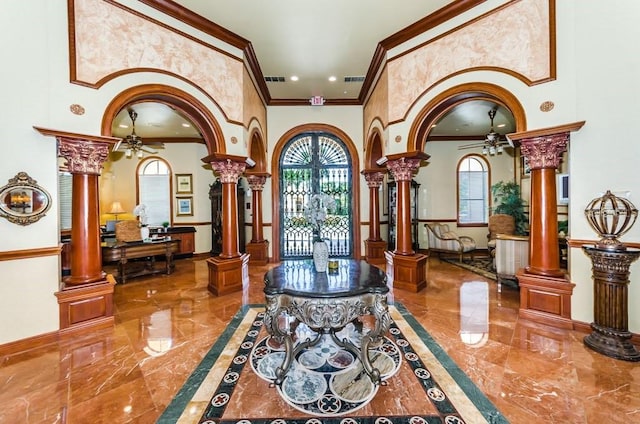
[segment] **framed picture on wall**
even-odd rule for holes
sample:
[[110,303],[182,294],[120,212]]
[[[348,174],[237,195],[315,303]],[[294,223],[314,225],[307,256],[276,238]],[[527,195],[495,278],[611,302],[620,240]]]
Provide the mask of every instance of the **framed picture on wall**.
[[177,216],[193,216],[193,197],[189,196],[190,197],[176,197],[176,206]]
[[176,174],[176,194],[193,194],[192,179],[192,174]]
[[521,176],[524,178],[529,177],[531,171],[528,160],[525,156],[520,156],[521,160]]

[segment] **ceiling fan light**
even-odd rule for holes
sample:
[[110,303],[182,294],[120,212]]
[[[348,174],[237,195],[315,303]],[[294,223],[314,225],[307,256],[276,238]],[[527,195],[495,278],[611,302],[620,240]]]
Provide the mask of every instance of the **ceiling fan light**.
[[142,157],[143,159],[143,154],[142,150],[138,150],[137,155],[137,157],[141,159]]
[[499,154],[503,153],[503,146],[501,145],[497,147],[497,153]]
[[485,147],[487,146],[483,147],[482,152],[483,155],[487,155],[488,153],[489,152],[487,147]]
[[496,148],[493,146],[492,145],[489,149],[489,154],[491,155],[495,155],[496,153]]
[[132,156],[132,151],[129,147],[127,150],[126,148],[125,155],[127,158],[131,158]]

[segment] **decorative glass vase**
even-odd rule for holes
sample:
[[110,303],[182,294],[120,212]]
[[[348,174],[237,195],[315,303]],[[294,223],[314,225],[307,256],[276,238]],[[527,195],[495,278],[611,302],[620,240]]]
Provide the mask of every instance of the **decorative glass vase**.
[[313,245],[313,259],[314,265],[316,272],[326,272],[327,270],[328,260],[329,256],[328,251],[328,245],[323,241],[316,241]]
[[150,230],[148,226],[143,226],[141,227],[140,228],[140,232],[142,240],[145,241],[149,240],[150,236]]

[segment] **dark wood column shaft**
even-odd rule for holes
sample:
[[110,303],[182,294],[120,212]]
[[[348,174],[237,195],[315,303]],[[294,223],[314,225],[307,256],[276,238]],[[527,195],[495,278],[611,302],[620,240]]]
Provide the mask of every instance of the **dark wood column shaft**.
[[237,182],[223,182],[223,209],[222,213],[223,235],[222,251],[220,256],[224,258],[231,258],[240,256],[238,245],[239,245],[239,232],[237,202]]
[[240,257],[239,246],[239,233],[238,214],[244,211],[238,211],[237,202],[237,183],[239,178],[246,168],[246,157],[235,156],[220,154],[214,154],[201,160],[210,163],[214,171],[219,174],[222,185],[222,225],[223,229],[222,242],[222,251],[219,256],[226,259]]
[[380,230],[380,220],[379,203],[380,201],[379,190],[382,185],[384,176],[383,172],[377,171],[366,170],[361,172],[364,176],[369,188],[370,197],[369,220],[369,241],[381,241]]
[[531,210],[536,212],[531,214],[530,225],[530,240],[532,251],[529,271],[534,273],[544,275],[551,275],[549,271],[558,276],[562,274],[559,268],[559,250],[558,243],[556,187],[556,172],[555,168],[532,169],[531,176]]
[[46,135],[57,135],[58,145],[58,154],[65,159],[68,170],[72,173],[72,218],[71,241],[71,274],[63,280],[66,285],[79,285],[104,280],[105,274],[102,270],[99,224],[99,199],[98,176],[108,155],[110,147],[116,139],[75,135],[60,133],[47,133],[46,130],[38,129]]
[[252,192],[253,213],[252,218],[252,237],[251,242],[255,243],[264,241],[263,231],[262,208],[262,197],[264,185],[269,174],[248,174],[247,179]]
[[401,157],[400,159],[388,161],[387,166],[397,183],[396,206],[397,215],[396,218],[396,244],[394,253],[400,255],[405,255],[410,256],[416,253],[413,249],[411,231],[411,180],[415,171],[419,168],[420,164],[421,158],[413,158]]
[[556,180],[556,170],[559,165],[562,154],[566,149],[569,138],[569,131],[554,133],[521,139],[521,152],[527,159],[531,169],[530,235],[530,262],[527,272],[534,274],[551,277],[561,277],[565,274],[559,268],[557,217]]
[[[76,284],[98,280],[104,277],[102,270],[99,224],[98,176],[94,175],[74,173],[72,177],[72,219],[71,238],[72,242],[71,257],[71,275],[64,281],[70,284]],[[94,221],[99,225],[93,225]]]

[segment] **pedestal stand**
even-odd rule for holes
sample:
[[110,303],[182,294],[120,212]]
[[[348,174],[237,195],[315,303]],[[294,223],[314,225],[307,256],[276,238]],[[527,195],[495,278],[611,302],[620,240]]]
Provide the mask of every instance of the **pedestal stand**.
[[591,259],[593,266],[594,292],[594,321],[591,325],[593,332],[584,338],[584,344],[593,350],[604,355],[617,359],[628,361],[640,361],[640,353],[631,342],[631,334],[628,330],[628,298],[629,268],[631,264],[640,257],[640,249],[630,249],[615,251],[594,246],[582,246],[583,250]]

